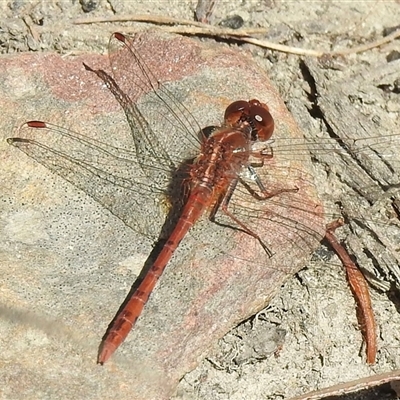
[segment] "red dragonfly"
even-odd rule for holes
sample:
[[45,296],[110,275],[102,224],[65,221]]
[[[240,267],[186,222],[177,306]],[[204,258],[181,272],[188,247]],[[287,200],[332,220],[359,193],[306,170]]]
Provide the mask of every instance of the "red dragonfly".
[[[184,236],[206,210],[210,210],[210,219],[214,220],[218,209],[227,216],[243,231],[258,241],[267,254],[272,254],[257,232],[230,211],[229,203],[242,174],[246,169],[258,187],[259,193],[250,189],[250,193],[258,200],[269,198],[284,192],[296,192],[298,188],[286,188],[266,190],[253,167],[253,163],[262,164],[273,156],[265,149],[253,150],[253,143],[258,142],[265,142],[269,140],[274,130],[274,122],[267,105],[254,99],[249,101],[240,100],[229,105],[225,111],[224,122],[221,127],[210,127],[209,131],[203,130],[199,132],[199,146],[197,158],[183,167],[185,200],[180,215],[165,244],[140,284],[114,320],[101,346],[98,362],[102,364],[106,362],[124,340],[136,322],[157,282]],[[135,144],[137,148],[137,157],[144,171],[149,172],[149,165],[155,166],[162,158],[162,164],[172,163],[170,157],[158,143],[157,137],[149,130],[142,133],[135,128]],[[114,78],[102,70],[95,70],[84,63],[85,69],[94,73],[104,82],[121,104],[129,120],[137,117],[137,112],[133,108],[133,101],[120,87]],[[29,138],[20,137],[7,140],[43,163],[51,163],[51,150]],[[115,33],[112,39],[123,44],[123,49],[130,54],[129,60],[135,62],[143,73],[144,84],[154,90],[155,80],[140,59],[130,41],[123,34]],[[46,130],[54,134],[60,134],[65,137],[73,133],[49,123],[41,121],[29,121],[22,126],[20,132],[26,134],[30,130]],[[161,101],[168,107],[171,100],[177,106],[177,99],[168,99],[169,93],[165,91],[167,98]],[[42,157],[39,153],[41,149],[49,152]],[[110,54],[112,67],[114,54],[111,50]],[[137,87],[143,87],[141,82]]]
[[[132,42],[121,34],[115,33],[111,40],[112,45],[123,46],[110,52],[113,76],[85,65],[86,69],[96,74],[107,86],[122,106],[132,129],[137,161],[143,173],[145,183],[135,177],[135,190],[140,196],[142,188],[155,181],[159,187],[166,187],[170,171],[181,176],[184,204],[165,244],[140,284],[114,320],[101,346],[98,358],[99,363],[105,363],[126,337],[140,315],[155,285],[182,239],[206,210],[210,210],[210,219],[214,220],[218,211],[226,215],[233,226],[241,230],[254,239],[267,255],[272,256],[272,251],[259,234],[257,227],[262,223],[262,205],[252,208],[252,219],[240,217],[249,214],[249,210],[241,212],[240,204],[233,200],[238,184],[242,185],[257,203],[283,193],[298,193],[298,187],[270,185],[267,190],[256,171],[256,167],[268,162],[278,153],[290,156],[303,153],[313,146],[323,152],[336,151],[337,141],[327,141],[313,145],[305,142],[280,144],[271,143],[270,139],[274,129],[274,122],[267,105],[257,100],[237,101],[226,107],[223,126],[200,130],[199,139],[187,130],[187,126],[196,126],[191,116],[166,88],[161,86],[137,53]],[[82,171],[121,188],[131,186],[131,181],[114,173],[112,157],[120,162],[127,162],[127,167],[132,168],[132,164],[126,161],[133,154],[122,149],[112,155],[113,149],[87,139],[79,134],[42,121],[29,121],[21,129],[21,138],[9,138],[9,142],[85,190],[88,182],[78,182],[70,176],[73,169],[79,167]],[[135,104],[139,97],[151,92],[156,93],[148,101],[162,106],[185,134],[187,143],[192,140],[197,153],[185,163],[186,157],[180,152],[182,135],[171,136],[170,140],[177,149],[176,161],[150,127]],[[97,165],[76,154],[69,156],[31,138],[36,132],[45,130],[93,149],[107,161]],[[136,66],[136,82],[127,82],[123,75],[129,64]],[[55,168],[50,155],[65,163]],[[309,218],[314,218],[318,212],[302,209]],[[353,145],[360,143],[363,148],[375,139],[367,141],[354,141]],[[245,175],[255,184],[255,189],[246,182]],[[133,85],[132,93],[124,88],[128,84]],[[296,223],[288,223],[288,232]],[[136,226],[143,233],[147,228]],[[299,202],[299,208],[306,207]],[[90,185],[96,186],[97,180]],[[265,143],[260,147],[256,146],[260,143]],[[305,224],[303,230],[308,230]]]

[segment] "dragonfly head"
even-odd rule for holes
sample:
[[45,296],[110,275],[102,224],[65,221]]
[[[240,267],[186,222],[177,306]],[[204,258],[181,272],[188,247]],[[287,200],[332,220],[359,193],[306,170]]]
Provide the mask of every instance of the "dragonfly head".
[[248,101],[244,101],[242,100],[231,103],[226,109],[224,119],[226,125],[234,127],[240,127],[244,125],[250,125],[251,129],[251,139],[253,142],[258,141],[265,141],[271,138],[274,128],[274,121],[266,104],[262,103],[255,99]]

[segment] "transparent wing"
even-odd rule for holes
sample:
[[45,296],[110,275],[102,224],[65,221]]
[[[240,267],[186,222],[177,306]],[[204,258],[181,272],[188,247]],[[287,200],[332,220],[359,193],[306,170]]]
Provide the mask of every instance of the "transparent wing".
[[373,200],[374,196],[372,190],[374,186],[378,187],[398,186],[400,182],[400,160],[398,152],[400,145],[400,135],[371,136],[368,132],[363,132],[365,136],[357,138],[319,138],[273,139],[270,144],[273,154],[283,160],[294,160],[305,155],[311,155],[313,159],[326,164],[330,170],[338,175],[351,186],[366,197]]
[[[148,166],[161,159],[162,163],[169,159],[172,166],[177,167],[182,160],[195,157],[198,153],[200,146],[198,135],[201,128],[184,104],[174,96],[165,84],[161,84],[153,74],[136,50],[134,40],[116,32],[111,36],[109,47],[109,55],[112,74],[119,90],[125,96],[116,96],[125,112],[130,126],[139,164],[146,170]],[[184,63],[180,66],[184,69]]]
[[[39,121],[31,121],[21,126],[19,130],[19,137],[9,138],[8,142],[22,151],[53,172],[57,174],[88,194],[137,232],[153,240],[159,237],[169,206],[168,202],[167,181],[161,186],[149,181],[139,166],[134,153],[121,148],[117,148],[56,125]],[[139,216],[135,210],[142,210]]]

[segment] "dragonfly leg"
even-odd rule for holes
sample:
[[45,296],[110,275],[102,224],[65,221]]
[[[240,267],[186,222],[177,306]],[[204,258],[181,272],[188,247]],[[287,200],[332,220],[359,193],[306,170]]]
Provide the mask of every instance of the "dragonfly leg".
[[239,180],[240,179],[234,179],[230,185],[225,193],[221,195],[218,201],[215,205],[210,215],[210,220],[215,222],[215,217],[216,213],[219,209],[226,215],[236,223],[243,231],[257,240],[270,258],[273,255],[271,251],[258,235],[254,232],[241,221],[230,212],[228,208],[229,202],[233,194]]
[[265,200],[273,197],[282,193],[290,192],[295,193],[300,189],[296,188],[275,188],[272,190],[267,190],[263,183],[256,172],[253,166],[251,165],[247,167],[250,173],[250,179],[254,181],[257,185],[260,190],[260,194],[256,191],[248,184],[241,179],[240,182],[253,197],[258,200]]
[[267,159],[272,159],[274,154],[273,152],[273,148],[271,146],[267,145],[260,150],[253,150],[250,152],[250,156],[255,158],[264,160]]
[[269,146],[267,146],[263,148],[263,149],[255,151],[251,151],[250,156],[251,157],[258,161],[257,162],[251,161],[251,166],[258,168],[260,168],[264,166],[265,162],[265,160],[269,160],[273,158],[273,149]]

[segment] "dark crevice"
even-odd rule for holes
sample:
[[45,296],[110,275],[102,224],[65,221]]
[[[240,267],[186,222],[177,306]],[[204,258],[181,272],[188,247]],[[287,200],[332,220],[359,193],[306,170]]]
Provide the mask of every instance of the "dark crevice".
[[386,293],[389,300],[393,303],[395,307],[397,312],[400,313],[400,290],[392,281],[390,290]]
[[[310,89],[310,93],[307,93],[308,100],[314,104],[315,105],[317,105],[317,99],[318,95],[315,80],[305,62],[301,60],[300,63],[300,70],[304,79],[309,85]],[[320,117],[322,117],[321,111],[320,113]]]
[[393,84],[385,84],[377,85],[377,88],[381,90],[386,93],[400,94],[400,82],[395,81]]
[[339,145],[348,151],[348,147],[346,145],[336,133],[326,119],[323,112],[318,103],[319,96],[315,80],[309,69],[305,63],[302,60],[300,63],[300,67],[303,77],[310,87],[310,91],[308,94],[308,98],[312,105],[309,111],[310,116],[316,119],[322,120],[325,126],[330,137],[336,140]]

